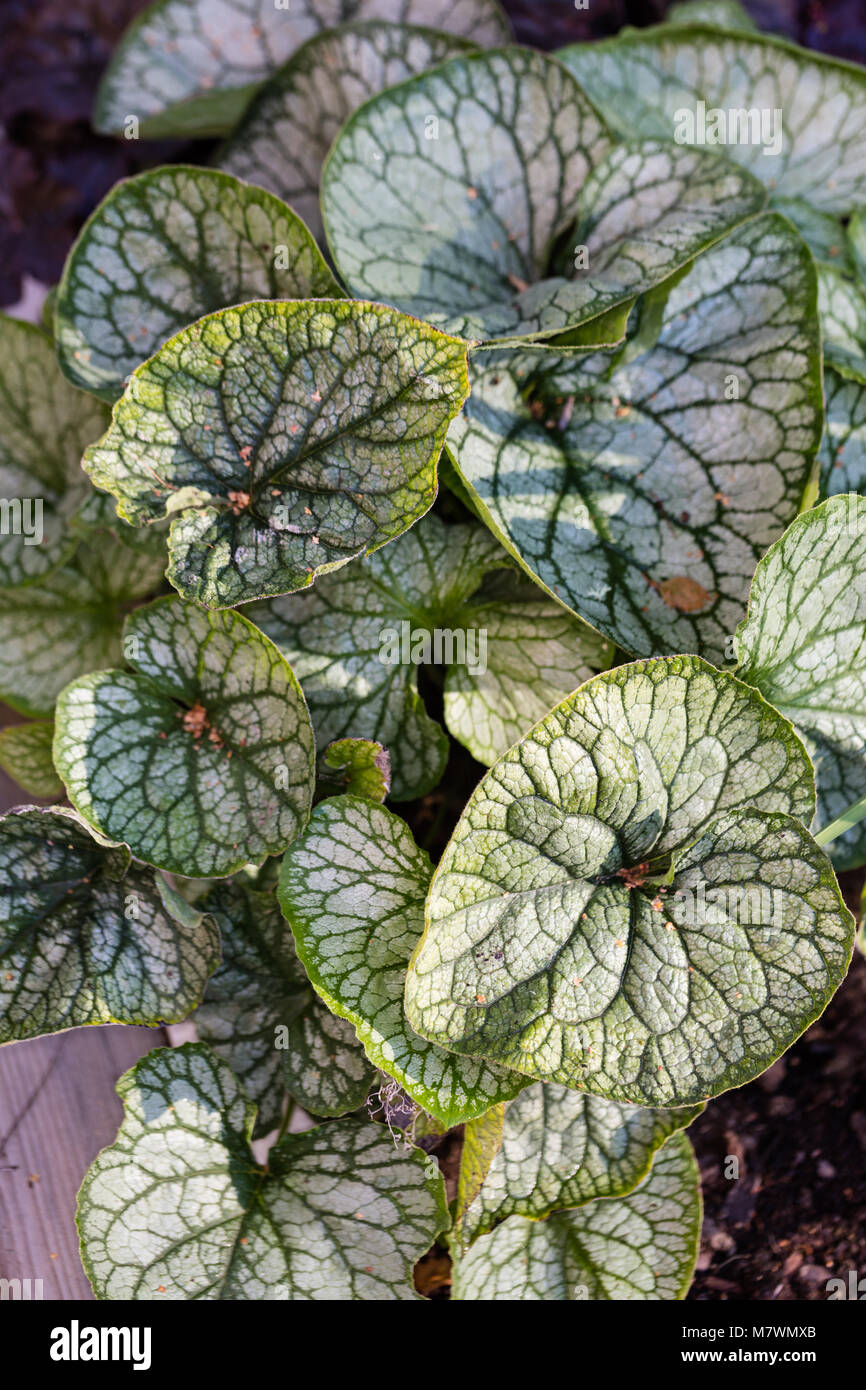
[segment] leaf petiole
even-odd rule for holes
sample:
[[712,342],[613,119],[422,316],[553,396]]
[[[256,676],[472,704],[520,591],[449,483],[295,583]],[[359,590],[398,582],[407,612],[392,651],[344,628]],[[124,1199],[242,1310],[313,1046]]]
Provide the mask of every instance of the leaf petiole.
[[814,837],[816,844],[824,846],[836,839],[846,831],[866,818],[866,796],[846,810],[842,815],[818,832]]

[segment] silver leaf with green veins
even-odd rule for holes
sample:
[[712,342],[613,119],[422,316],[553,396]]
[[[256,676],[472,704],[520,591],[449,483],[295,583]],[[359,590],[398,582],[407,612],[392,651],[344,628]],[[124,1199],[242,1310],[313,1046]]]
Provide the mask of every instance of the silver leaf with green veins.
[[860,285],[832,265],[818,265],[819,306],[824,342],[825,360],[844,376],[866,385],[866,294]]
[[[862,201],[866,168],[866,73],[861,67],[807,51],[772,36],[726,33],[702,24],[686,27],[663,25],[651,29],[629,30],[610,40],[566,47],[556,56],[570,68],[612,127],[625,138],[654,137],[674,141],[683,111],[695,114],[699,100],[711,111],[763,113],[774,119],[766,142],[755,138],[753,121],[745,137],[727,131],[726,153],[760,179],[780,198],[800,198],[817,210],[846,213]],[[781,150],[772,149],[774,136],[781,137]]]
[[131,863],[126,847],[103,844],[72,811],[23,809],[0,820],[0,1043],[84,1025],[116,1022],[153,1025],[183,1020],[201,999],[209,975],[219,964],[219,934],[212,917],[193,909],[157,875]]
[[818,287],[818,306],[822,330],[825,370],[830,362],[842,375],[862,381],[866,379],[866,299],[856,281],[856,270],[846,231],[839,216],[819,211],[803,200],[774,198],[772,206],[791,221],[808,245],[817,263]]
[[281,1300],[378,1301],[413,1300],[412,1266],[449,1222],[442,1178],[420,1150],[398,1150],[385,1128],[348,1119],[284,1138],[269,1152],[267,1171],[257,1166],[249,1146],[255,1110],[230,1071],[203,1043],[154,1051],[121,1077],[117,1089],[124,1103],[124,1118],[115,1143],[100,1153],[86,1174],[77,1202],[83,1264],[98,1298],[116,1300]]
[[439,865],[428,895],[426,929],[407,976],[406,1007],[411,1026],[438,1045],[512,1066],[524,1073],[615,1099],[656,1106],[693,1104],[760,1074],[822,1011],[847,970],[853,931],[829,862],[802,826],[814,812],[812,764],[790,724],[749,687],[692,656],[624,665],[588,681],[497,763],[473,792]]
[[341,790],[378,802],[384,801],[390,791],[391,779],[390,755],[380,742],[358,738],[344,738],[331,743],[323,754],[320,775],[327,782],[342,783]]
[[118,183],[88,219],[68,257],[58,291],[55,313],[55,338],[61,367],[74,384],[111,402],[119,396],[132,372],[173,334],[211,311],[254,299],[308,299],[340,297],[341,290],[300,218],[274,195],[216,170],[177,165],[148,171]]
[[[369,558],[320,579],[309,594],[279,598],[250,608],[250,617],[276,642],[302,681],[320,744],[349,735],[379,740],[390,751],[393,798],[403,801],[424,794],[439,782],[445,768],[449,744],[441,727],[428,715],[418,690],[418,668],[428,662],[445,663],[444,710],[448,729],[482,761],[493,761],[553,704],[612,658],[611,646],[522,578],[512,574],[507,554],[488,532],[476,526],[448,525],[430,514],[407,534]],[[497,586],[496,571],[510,567]]]
[[695,1267],[700,1239],[701,1207],[698,1169],[686,1135],[675,1135],[661,1150],[643,1184],[627,1197],[591,1202],[575,1210],[559,1212],[540,1222],[512,1215],[490,1235],[481,1237],[455,1265],[452,1297],[458,1301],[603,1300],[676,1300],[685,1298]]
[[823,498],[842,493],[866,491],[866,384],[839,374],[829,364],[825,364],[824,379],[826,404],[825,431],[819,455],[821,468],[820,493]]
[[111,536],[103,534],[81,543],[70,562],[34,585],[0,592],[0,697],[23,714],[49,715],[62,688],[75,677],[122,660],[121,634],[124,612],[133,601],[159,592],[165,569],[165,555],[139,555]]
[[314,782],[313,735],[304,698],[291,669],[273,644],[245,618],[234,612],[210,613],[172,597],[135,611],[126,624],[124,646],[132,671],[98,671],[71,683],[62,693],[57,708],[54,759],[75,808],[105,834],[127,843],[137,859],[189,877],[225,876],[284,849],[307,819]]
[[[747,616],[737,633],[738,677],[757,688],[798,729],[815,766],[818,794],[815,828],[825,826],[866,795],[866,498],[848,494],[837,496],[798,518],[758,565],[752,585]],[[828,852],[839,870],[866,863],[866,823],[859,823],[833,842]]]
[[463,1248],[511,1215],[541,1220],[558,1209],[578,1207],[600,1198],[620,1197],[631,1191],[646,1177],[656,1152],[672,1133],[690,1123],[697,1113],[694,1109],[654,1110],[582,1094],[559,1085],[536,1083],[505,1106],[502,1139],[475,1197],[454,1221]]
[[371,1062],[398,1081],[407,1094],[446,1128],[478,1115],[528,1085],[526,1079],[474,1058],[458,1057],[421,1039],[410,1029],[403,1011],[403,988],[407,963],[423,928],[424,901],[433,868],[426,853],[417,847],[405,821],[384,808],[352,795],[327,800],[315,808],[306,830],[284,857],[279,886],[279,901],[295,935],[299,955],[312,982],[330,1009],[352,1022]]
[[467,40],[434,30],[375,20],[348,24],[312,37],[266,84],[217,156],[217,161],[226,171],[269,188],[290,204],[318,237],[323,231],[319,202],[320,176],[325,157],[344,120],[367,98],[474,45]]
[[[329,242],[339,271],[356,294],[384,300],[469,338],[492,343],[549,338],[591,321],[653,287],[766,204],[763,186],[726,159],[660,143],[616,146],[582,91],[558,63],[528,49],[458,57],[370,99],[351,116],[335,141],[322,174],[322,209]],[[576,219],[565,274],[559,273],[553,243]],[[587,247],[589,261],[577,269],[576,247]]]
[[821,359],[814,262],[786,220],[771,213],[755,220],[697,259],[694,268],[670,293],[656,346],[610,373],[605,353],[580,363],[532,353],[474,359],[471,397],[449,433],[449,450],[492,529],[530,573],[554,596],[626,650],[644,655],[667,651],[699,651],[719,661],[744,610],[752,574],[761,554],[799,512],[822,429]]
[[[363,1105],[375,1075],[348,1022],[333,1016],[317,996],[297,956],[292,932],[281,914],[273,892],[261,892],[235,880],[216,885],[199,905],[216,920],[222,941],[223,963],[208,983],[205,999],[193,1018],[199,1035],[228,1064],[258,1108],[255,1136],[267,1133],[280,1123],[285,1089],[310,1113],[324,1116],[345,1114]],[[277,1029],[287,1029],[287,1047]]]
[[343,300],[255,302],[215,313],[182,330],[134,373],[104,438],[86,452],[83,464],[96,484],[117,496],[121,516],[139,526],[171,514],[169,579],[181,593],[210,607],[223,607],[309,586],[316,575],[376,549],[400,534],[429,509],[436,493],[436,465],[448,425],[467,395],[466,344],[385,307]]
[[312,35],[351,20],[385,19],[405,24],[423,24],[471,37],[478,44],[506,43],[510,34],[508,22],[495,0],[295,0],[279,5],[271,0],[157,0],[128,27],[107,70],[97,95],[93,119],[96,130],[109,133],[125,130],[131,113],[141,121],[137,133],[147,137],[225,135],[234,127],[259,87]]
[[43,580],[71,555],[77,541],[67,527],[73,512],[89,491],[80,458],[85,446],[105,430],[107,415],[105,407],[72,388],[60,372],[51,341],[40,329],[0,313],[0,587],[28,586]]

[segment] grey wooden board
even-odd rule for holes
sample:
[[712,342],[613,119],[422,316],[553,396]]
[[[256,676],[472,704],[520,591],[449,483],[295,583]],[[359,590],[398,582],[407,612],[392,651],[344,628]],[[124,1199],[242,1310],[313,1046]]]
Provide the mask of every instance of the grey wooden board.
[[[118,1077],[146,1052],[167,1042],[162,1029],[108,1026],[84,1028],[0,1047],[0,1280],[31,1280],[30,1293],[35,1293],[34,1280],[41,1279],[44,1299],[92,1299],[92,1293],[80,1262],[74,1217],[76,1195],[86,1168],[99,1150],[114,1140],[123,1110],[113,1086]],[[0,769],[0,810],[34,802]],[[0,705],[0,726],[22,722],[21,717]],[[0,1297],[17,1291],[0,1284]]]
[[85,1171],[98,1151],[114,1140],[123,1110],[114,1090],[116,1078],[146,1052],[166,1042],[163,1030],[112,1025],[79,1029],[0,1047],[0,1279],[41,1279],[44,1299],[68,1300],[91,1299],[93,1295],[80,1262],[74,1216],[76,1195]]

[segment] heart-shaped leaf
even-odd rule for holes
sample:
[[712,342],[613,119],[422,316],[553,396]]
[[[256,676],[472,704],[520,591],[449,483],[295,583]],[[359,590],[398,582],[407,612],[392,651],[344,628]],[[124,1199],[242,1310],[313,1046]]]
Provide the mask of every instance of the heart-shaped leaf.
[[692,656],[623,665],[596,677],[569,697],[491,769],[470,798],[431,883],[426,929],[407,976],[406,1007],[411,1026],[439,1045],[513,1066],[525,1073],[619,1100],[657,1106],[695,1104],[761,1073],[821,1013],[848,967],[852,928],[829,862],[804,829],[814,810],[814,778],[805,750],[788,722],[749,687]]
[[49,810],[23,809],[0,819],[0,1043],[83,1025],[116,1022],[154,1025],[184,1019],[202,997],[208,977],[219,963],[219,935],[212,918],[191,908],[157,875],[131,863],[126,846],[112,846],[95,838],[74,813],[61,808]]
[[263,892],[235,880],[216,885],[199,904],[218,924],[222,945],[223,963],[209,981],[205,999],[194,1019],[199,1036],[228,1064],[258,1108],[255,1135],[265,1134],[279,1124],[286,1089],[313,1115],[342,1115],[363,1105],[375,1075],[348,1022],[334,1016],[318,998],[297,956],[293,936],[279,909],[273,891]]
[[[727,160],[660,143],[616,147],[583,92],[556,61],[530,50],[514,48],[459,57],[371,98],[348,119],[333,146],[322,174],[322,207],[329,243],[340,272],[356,294],[389,302],[469,338],[490,342],[549,338],[588,322],[652,287],[766,204],[765,190]],[[553,242],[570,228],[573,238],[567,275],[561,273]]]
[[474,46],[468,40],[431,29],[372,20],[347,24],[314,36],[278,71],[257,96],[217,157],[220,166],[233,174],[269,188],[290,203],[317,237],[323,232],[319,202],[320,175],[326,155],[343,122],[367,98]]
[[71,555],[77,542],[67,523],[89,490],[80,457],[85,446],[104,431],[107,419],[105,407],[71,387],[60,372],[51,341],[43,332],[29,324],[0,314],[0,541],[0,588],[39,583]]
[[284,857],[278,893],[280,904],[294,934],[299,955],[315,988],[331,1010],[352,1023],[371,1062],[398,1081],[407,1094],[446,1128],[480,1114],[528,1085],[526,1079],[478,1060],[454,1055],[424,1041],[409,1028],[403,1009],[403,989],[407,964],[423,929],[424,901],[433,868],[426,853],[417,847],[404,820],[382,807],[357,797],[345,796],[322,801],[315,809],[306,830]]
[[549,353],[475,358],[470,401],[449,432],[449,449],[493,530],[545,588],[622,647],[637,654],[688,650],[723,659],[730,636],[743,615],[751,576],[762,553],[796,515],[807,484],[822,428],[821,366],[814,265],[807,249],[785,220],[772,213],[755,220],[696,261],[693,271],[671,291],[656,347],[613,371],[604,353],[577,364]]
[[43,721],[13,725],[0,730],[0,765],[29,795],[45,798],[51,798],[64,794],[64,788],[54,768],[51,754],[54,730],[53,721]]
[[685,1299],[695,1267],[700,1239],[701,1207],[698,1169],[687,1136],[678,1134],[663,1147],[644,1182],[627,1197],[595,1201],[574,1210],[558,1212],[542,1222],[512,1215],[490,1235],[481,1237],[455,1265],[452,1297],[458,1301],[671,1300]]
[[[757,566],[750,596],[748,615],[737,632],[738,676],[756,689],[795,725],[812,759],[817,776],[818,804],[815,827],[825,826],[866,794],[866,498],[851,494],[837,496],[797,518]],[[840,870],[866,863],[866,823],[861,822],[832,843],[829,853]]]
[[484,578],[511,562],[489,532],[476,526],[448,525],[432,514],[397,541],[367,559],[320,579],[309,594],[279,598],[250,609],[250,615],[282,650],[302,681],[320,744],[350,735],[380,740],[391,754],[393,798],[403,801],[424,794],[439,782],[447,762],[448,742],[441,728],[427,713],[418,690],[418,669],[426,663],[446,664],[445,714],[449,729],[478,757],[490,761],[530,728],[543,713],[612,657],[612,650],[593,632],[521,578],[510,576],[504,587],[483,588]]
[[402,533],[430,507],[436,492],[436,464],[447,427],[467,395],[466,344],[382,306],[335,300],[306,302],[255,302],[215,313],[186,328],[135,371],[104,438],[86,452],[84,463],[95,483],[118,497],[120,515],[139,526],[171,513],[169,579],[182,594],[214,608],[307,587],[316,575],[375,549]]
[[34,585],[0,592],[0,697],[23,714],[50,715],[60,691],[72,678],[122,660],[121,633],[124,613],[131,602],[159,591],[165,568],[165,556],[142,556],[108,535],[104,534],[82,543],[68,564]]
[[341,290],[300,218],[274,195],[216,170],[177,165],[148,171],[118,183],[90,217],[68,257],[58,291],[55,314],[55,338],[61,367],[74,384],[111,402],[120,396],[131,373],[169,338],[192,321],[221,308],[254,299],[307,299],[340,297]]
[[83,1263],[97,1297],[115,1300],[272,1300],[385,1301],[413,1299],[411,1266],[448,1222],[443,1180],[421,1150],[398,1149],[384,1127],[346,1119],[283,1138],[269,1153],[267,1171],[256,1165],[249,1145],[255,1110],[229,1069],[202,1043],[154,1051],[121,1077],[116,1088],[124,1103],[124,1118],[115,1143],[101,1152],[88,1170],[77,1201]]
[[825,399],[825,431],[820,450],[821,478],[820,487],[822,498],[842,493],[866,491],[866,385],[857,380],[844,377],[825,364],[824,373]]
[[97,131],[128,133],[130,117],[136,119],[135,133],[149,137],[218,135],[230,132],[260,85],[310,36],[348,21],[381,18],[409,24],[425,24],[470,36],[481,45],[508,41],[509,25],[495,0],[292,0],[278,4],[273,0],[232,0],[230,6],[218,0],[155,0],[127,29],[104,76],[97,95],[93,119]]
[[[540,1220],[559,1209],[580,1207],[599,1198],[618,1198],[633,1190],[647,1175],[656,1152],[672,1133],[691,1122],[697,1112],[693,1109],[653,1110],[586,1095],[558,1085],[536,1083],[505,1106],[501,1141],[474,1199],[458,1210],[455,1227],[459,1242],[464,1248],[507,1218],[514,1215]],[[468,1159],[472,1165],[474,1144],[470,1141]],[[466,1126],[484,1125],[484,1118]]]
[[269,639],[237,612],[207,612],[173,597],[134,611],[125,627],[124,650],[133,671],[98,671],[69,684],[58,700],[54,757],[73,804],[100,832],[127,843],[137,858],[181,875],[202,877],[227,875],[284,849],[307,819],[314,779],[313,736],[304,698],[290,667]]
[[[391,781],[390,755],[380,743],[369,740],[354,738],[344,738],[331,743],[325,751],[322,760],[330,781],[342,781],[341,791],[377,802],[383,802],[390,791]],[[330,774],[340,774],[334,778]]]
[[863,201],[866,176],[866,71],[764,34],[729,33],[702,25],[684,27],[663,25],[649,29],[625,31],[614,39],[565,47],[556,56],[570,68],[615,131],[627,138],[654,137],[712,148],[722,143],[727,153],[773,190],[774,197],[803,199],[817,210],[845,213]]

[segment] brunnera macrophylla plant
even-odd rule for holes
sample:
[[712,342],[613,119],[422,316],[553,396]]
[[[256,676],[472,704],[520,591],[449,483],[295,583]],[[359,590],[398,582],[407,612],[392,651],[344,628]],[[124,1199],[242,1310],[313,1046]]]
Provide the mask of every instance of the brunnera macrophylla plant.
[[[845,976],[855,938],[835,873],[866,862],[866,73],[760,34],[735,5],[679,6],[670,23],[548,56],[515,46],[494,0],[244,3],[156,0],[122,39],[95,102],[96,128],[124,136],[222,136],[211,165],[153,168],[113,188],[80,231],[41,329],[0,318],[0,696],[30,720],[0,734],[0,764],[46,806],[18,808],[0,821],[0,1042],[98,1023],[194,1023],[199,1041],[155,1050],[119,1080],[124,1122],[85,1176],[77,1208],[83,1261],[98,1298],[413,1300],[413,1265],[437,1242],[451,1254],[453,1299],[682,1299],[696,1263],[701,1194],[687,1127],[712,1098],[761,1074],[820,1015]],[[448,1194],[438,1160],[447,1137],[459,1166]]]

